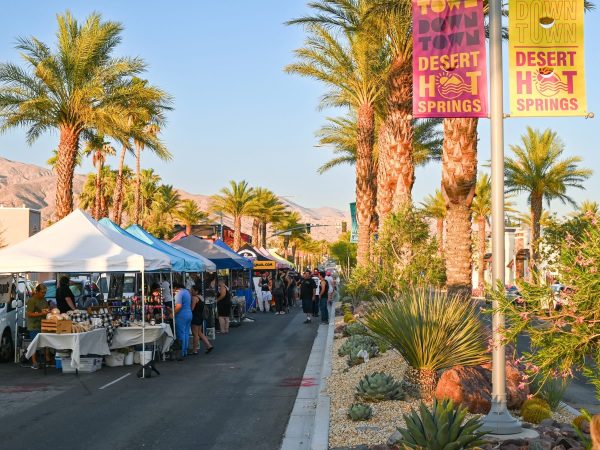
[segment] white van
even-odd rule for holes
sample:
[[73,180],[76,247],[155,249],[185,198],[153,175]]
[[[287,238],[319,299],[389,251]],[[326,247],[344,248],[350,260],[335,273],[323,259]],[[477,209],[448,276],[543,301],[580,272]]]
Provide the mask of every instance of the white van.
[[[25,296],[30,297],[32,293],[33,285],[31,282],[20,277],[15,287],[14,278],[12,284],[13,288],[11,293],[3,298],[8,301],[0,301],[0,362],[8,362],[14,359],[14,350],[17,326],[25,326],[24,317],[24,304]],[[6,284],[8,286],[9,283],[3,283],[0,288]]]

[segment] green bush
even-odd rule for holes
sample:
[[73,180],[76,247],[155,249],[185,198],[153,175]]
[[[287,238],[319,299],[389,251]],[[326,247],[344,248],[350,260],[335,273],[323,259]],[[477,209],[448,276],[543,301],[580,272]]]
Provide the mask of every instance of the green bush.
[[404,380],[406,384],[414,386],[415,391],[410,394],[429,396],[435,385],[435,376],[437,371],[459,365],[468,366],[479,365],[487,360],[484,345],[486,341],[476,310],[472,304],[459,298],[436,291],[431,291],[424,289],[405,290],[399,297],[375,301],[371,307],[363,322],[374,334],[382,338],[400,353],[413,371],[408,370]]
[[361,323],[358,322],[350,323],[350,324],[344,328],[343,333],[346,336],[350,336],[359,334],[362,335],[366,335],[368,332],[367,328]]
[[466,409],[461,407],[455,408],[453,402],[446,399],[442,401],[434,399],[431,412],[424,403],[420,403],[419,413],[413,410],[410,415],[404,415],[406,428],[397,429],[402,435],[405,448],[435,450],[473,448],[485,443],[480,438],[486,433],[479,431],[481,424],[480,419],[472,418],[464,422],[467,413]]

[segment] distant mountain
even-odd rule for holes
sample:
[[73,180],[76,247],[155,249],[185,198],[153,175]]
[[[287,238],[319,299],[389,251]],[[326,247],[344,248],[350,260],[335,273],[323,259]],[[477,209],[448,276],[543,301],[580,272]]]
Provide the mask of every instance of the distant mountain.
[[[35,209],[41,210],[43,222],[53,218],[55,207],[55,193],[57,177],[51,170],[34,165],[13,161],[0,157],[0,205],[10,207],[19,207],[24,206]],[[313,228],[311,234],[314,239],[325,239],[331,241],[335,240],[341,231],[341,222],[350,222],[349,213],[331,207],[311,208],[304,207],[285,198],[280,199],[290,210],[299,212],[303,222],[323,226]],[[207,210],[210,200],[210,196],[198,194],[193,194],[179,190],[182,199],[191,199],[197,202],[201,209]],[[77,202],[77,197],[81,192],[87,175],[75,175],[74,182],[75,205]],[[245,220],[243,224],[243,231],[250,234],[252,224],[251,220]],[[231,220],[224,218],[224,224],[231,226]]]

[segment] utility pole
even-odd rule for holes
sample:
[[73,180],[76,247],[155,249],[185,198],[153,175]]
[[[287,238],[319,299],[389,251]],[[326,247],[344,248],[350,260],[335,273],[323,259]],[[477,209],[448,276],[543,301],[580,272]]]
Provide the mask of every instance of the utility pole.
[[[490,34],[489,42],[491,91],[491,133],[492,199],[492,258],[493,288],[500,287],[504,290],[505,280],[505,234],[504,211],[504,127],[503,89],[502,38],[502,0],[489,0]],[[505,347],[501,342],[500,330],[505,324],[504,314],[500,312],[493,313],[492,328],[493,349],[492,358],[492,398],[491,409],[483,422],[483,429],[493,434],[504,435],[516,434],[523,431],[520,422],[511,416],[507,408],[506,394]],[[498,304],[494,301],[493,308],[498,308]]]

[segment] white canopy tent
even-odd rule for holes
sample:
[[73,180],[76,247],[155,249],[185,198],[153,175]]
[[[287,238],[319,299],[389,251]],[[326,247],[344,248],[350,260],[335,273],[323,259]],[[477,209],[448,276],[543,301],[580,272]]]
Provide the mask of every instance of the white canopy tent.
[[141,243],[99,226],[97,222],[81,210],[76,210],[63,219],[26,240],[0,251],[0,273],[95,272],[136,272],[170,270],[171,264],[168,256]]

